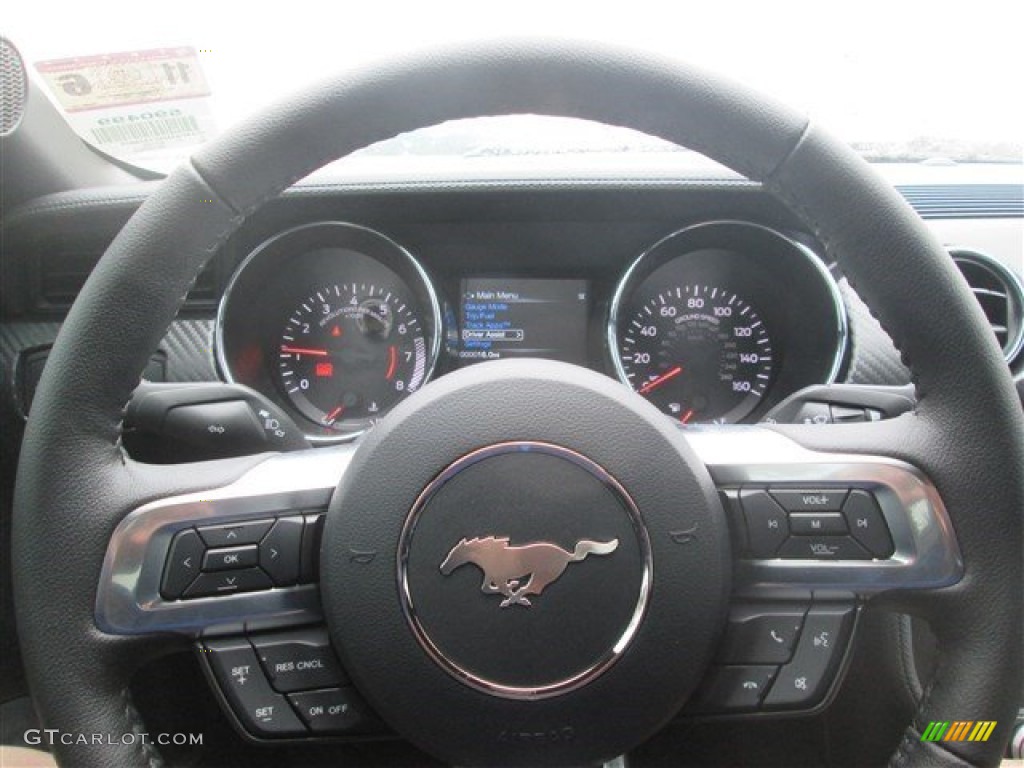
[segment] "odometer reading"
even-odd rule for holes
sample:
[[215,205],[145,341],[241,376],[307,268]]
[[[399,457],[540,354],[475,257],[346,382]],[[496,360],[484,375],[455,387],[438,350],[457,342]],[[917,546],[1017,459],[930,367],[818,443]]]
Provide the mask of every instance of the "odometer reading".
[[736,423],[751,413],[764,395],[771,381],[773,369],[772,344],[768,330],[754,308],[735,293],[713,286],[697,284],[670,287],[646,299],[642,297],[631,313],[622,317],[619,329],[619,358],[624,375],[633,389],[682,423]]
[[281,387],[298,410],[307,418],[324,428],[339,432],[363,430],[399,401],[422,386],[428,367],[426,340],[419,319],[409,306],[411,302],[384,286],[350,283],[325,286],[301,301],[285,322],[278,349],[278,367]]

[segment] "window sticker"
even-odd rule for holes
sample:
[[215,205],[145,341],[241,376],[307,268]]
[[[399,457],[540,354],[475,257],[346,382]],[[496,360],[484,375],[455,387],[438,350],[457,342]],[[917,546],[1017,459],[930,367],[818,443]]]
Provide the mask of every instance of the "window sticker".
[[72,128],[82,137],[100,149],[116,156],[148,155],[151,161],[165,155],[180,157],[180,148],[201,144],[217,132],[210,103],[211,92],[195,49],[191,47],[174,47],[41,61],[36,64],[37,70],[61,107]]

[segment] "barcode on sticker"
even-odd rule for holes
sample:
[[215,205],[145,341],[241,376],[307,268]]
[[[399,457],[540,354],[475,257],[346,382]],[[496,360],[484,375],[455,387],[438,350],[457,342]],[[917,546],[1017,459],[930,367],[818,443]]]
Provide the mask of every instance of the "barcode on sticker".
[[136,143],[157,140],[164,140],[190,137],[200,134],[199,124],[193,115],[185,115],[177,117],[158,118],[149,120],[128,122],[104,126],[98,126],[91,129],[95,140],[99,144],[122,143]]

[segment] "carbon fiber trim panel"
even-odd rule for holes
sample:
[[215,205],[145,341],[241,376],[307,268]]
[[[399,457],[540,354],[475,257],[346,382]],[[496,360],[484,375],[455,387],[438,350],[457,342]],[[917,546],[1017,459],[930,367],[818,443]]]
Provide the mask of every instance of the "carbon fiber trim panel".
[[839,282],[840,291],[847,309],[850,330],[849,343],[849,364],[845,381],[852,384],[891,385],[897,386],[911,383],[911,373],[902,362],[900,353],[889,336],[872,314],[870,310],[846,280],[842,278]]
[[[179,319],[174,322],[160,345],[160,350],[167,355],[167,380],[174,382],[209,382],[218,380],[212,351],[213,319]],[[16,405],[14,370],[18,355],[24,350],[52,344],[60,329],[60,323],[55,321],[27,321],[0,324],[0,363],[3,373],[2,379],[6,389],[5,400]]]

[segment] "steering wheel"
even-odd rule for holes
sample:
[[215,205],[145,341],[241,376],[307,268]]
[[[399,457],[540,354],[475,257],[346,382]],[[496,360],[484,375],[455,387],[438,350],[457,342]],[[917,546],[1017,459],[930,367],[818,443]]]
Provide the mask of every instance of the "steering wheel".
[[[132,734],[144,730],[127,685],[136,668],[210,626],[282,614],[326,617],[335,648],[362,693],[400,736],[453,763],[585,763],[624,754],[667,722],[694,691],[718,648],[731,594],[777,586],[871,598],[928,620],[938,640],[938,666],[891,761],[900,765],[965,765],[997,762],[1014,720],[1020,692],[1024,425],[1011,380],[986,322],[947,255],[901,198],[846,146],[790,110],[705,72],[627,51],[577,43],[513,42],[422,54],[324,82],[254,118],[200,150],[150,197],[111,244],[67,317],[38,387],[21,451],[14,515],[13,566],[20,637],[34,700],[46,727],[74,733]],[[857,425],[677,429],[643,399],[600,374],[552,361],[481,363],[443,377],[411,396],[355,446],[161,467],[136,463],[121,447],[122,414],[142,371],[202,266],[260,205],[325,163],[383,138],[451,119],[514,113],[570,116],[633,128],[700,151],[751,178],[792,209],[824,245],[897,343],[915,379],[917,410],[896,419]],[[326,505],[320,587],[194,600],[161,600],[156,586],[172,533],[184,526],[306,508],[314,499]],[[875,494],[895,543],[892,557],[855,562],[734,558],[719,490],[779,483],[805,488],[843,483]],[[475,539],[501,540],[503,530],[540,544],[557,539],[553,525],[577,544],[539,558],[550,570],[562,551],[564,576],[544,593],[494,576],[490,591],[516,587],[505,610],[466,567],[473,588],[456,597],[438,565]],[[76,765],[155,765],[161,758],[151,744],[115,739],[57,747],[57,757]],[[988,741],[922,741],[929,721],[997,721]]]

